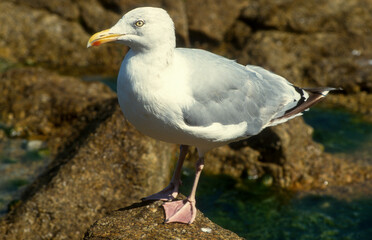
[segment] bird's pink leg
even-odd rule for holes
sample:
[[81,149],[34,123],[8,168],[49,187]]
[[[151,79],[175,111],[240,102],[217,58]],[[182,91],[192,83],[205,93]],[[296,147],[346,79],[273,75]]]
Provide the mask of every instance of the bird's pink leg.
[[164,203],[163,205],[165,212],[166,218],[165,223],[176,222],[191,224],[195,220],[197,209],[196,211],[195,202],[196,204],[195,196],[198,183],[202,170],[204,166],[204,158],[200,157],[196,164],[196,173],[194,182],[190,196],[187,199],[183,200],[176,201]]
[[188,146],[186,145],[181,145],[180,148],[180,153],[179,158],[177,162],[176,168],[174,172],[173,176],[169,185],[165,188],[159,192],[151,195],[142,199],[144,201],[157,200],[170,201],[176,198],[179,192],[179,187],[181,183],[181,178],[180,180],[181,175],[181,171],[183,163],[188,151]]

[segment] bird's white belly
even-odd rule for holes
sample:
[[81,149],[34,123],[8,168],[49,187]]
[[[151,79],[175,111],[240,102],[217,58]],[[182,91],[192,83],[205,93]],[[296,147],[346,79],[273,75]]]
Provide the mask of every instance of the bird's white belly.
[[182,59],[174,59],[173,65],[168,66],[159,70],[155,60],[146,60],[145,56],[139,55],[134,55],[131,50],[125,58],[123,62],[119,73],[117,86],[118,98],[120,106],[127,120],[137,128],[142,133],[156,139],[168,142],[182,144],[192,144],[196,141],[195,137],[184,131],[181,126],[185,124],[183,117],[182,108],[192,101],[191,95],[188,90],[185,78],[186,74],[174,68],[175,65],[187,66]]
[[141,95],[132,88],[128,82],[123,81],[123,82],[118,81],[118,98],[121,109],[126,119],[142,133],[156,139],[171,143],[186,144],[191,144],[192,140],[190,136],[182,131],[179,126],[182,116],[181,109],[177,108],[173,102],[164,100],[165,98],[159,99],[151,92]]
[[161,119],[153,112],[148,111],[141,103],[134,101],[136,100],[131,101],[124,97],[119,97],[119,102],[122,112],[123,110],[124,115],[129,122],[136,127],[137,130],[144,134],[159,140],[170,142],[174,139],[177,134],[177,132],[173,126]]

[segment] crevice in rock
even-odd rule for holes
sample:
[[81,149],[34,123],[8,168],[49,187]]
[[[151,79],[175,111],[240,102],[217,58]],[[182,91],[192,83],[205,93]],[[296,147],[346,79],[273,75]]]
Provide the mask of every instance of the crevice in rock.
[[211,46],[216,47],[220,43],[218,40],[214,39],[199,31],[189,30],[189,37],[191,45],[195,45],[195,43],[202,44],[208,44]]
[[294,29],[289,25],[288,25],[281,27],[267,25],[259,20],[260,19],[251,19],[243,18],[239,18],[237,19],[248,25],[252,29],[252,33],[255,33],[261,31],[277,31],[290,33],[295,34],[306,34],[306,32],[301,31]]
[[107,1],[99,0],[98,2],[106,9],[113,12],[118,14],[122,14],[122,10],[120,8],[115,2],[111,1]]
[[265,129],[259,134],[243,140],[229,144],[230,148],[237,150],[242,148],[248,146],[255,150],[259,151],[261,154],[259,161],[265,163],[271,163],[281,165],[280,163],[283,156],[283,149],[281,145],[280,146],[281,141],[278,135],[277,135],[269,128]]
[[82,18],[81,13],[78,18],[78,22],[86,33],[91,34],[95,33],[95,30],[93,28],[89,27],[89,26],[85,21],[83,17]]

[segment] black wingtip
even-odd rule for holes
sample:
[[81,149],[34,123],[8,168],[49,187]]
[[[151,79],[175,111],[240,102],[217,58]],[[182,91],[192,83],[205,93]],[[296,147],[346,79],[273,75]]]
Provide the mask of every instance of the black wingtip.
[[315,93],[322,94],[322,92],[338,91],[342,91],[344,90],[340,87],[336,88],[332,87],[316,87],[312,88],[307,87],[305,88],[301,88],[304,90],[311,93]]
[[[295,87],[296,91],[297,91],[301,94],[301,98],[297,105],[294,107],[286,111],[283,116],[281,116],[270,121],[273,122],[273,123],[277,121],[285,119],[289,119],[295,115],[296,115],[308,109],[312,106],[320,101],[331,91],[339,91],[343,89],[341,88],[324,87],[306,88],[301,88]],[[309,97],[305,100],[302,98],[304,97],[301,93],[302,91],[306,91],[309,95]]]

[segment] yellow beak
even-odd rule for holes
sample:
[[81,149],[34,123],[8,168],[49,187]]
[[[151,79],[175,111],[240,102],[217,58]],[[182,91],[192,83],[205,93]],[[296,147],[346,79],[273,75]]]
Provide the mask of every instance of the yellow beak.
[[119,38],[118,37],[123,35],[125,34],[119,34],[109,33],[110,29],[107,29],[94,34],[94,35],[91,36],[87,44],[87,48],[91,47],[92,46],[98,46],[104,43],[115,41]]

